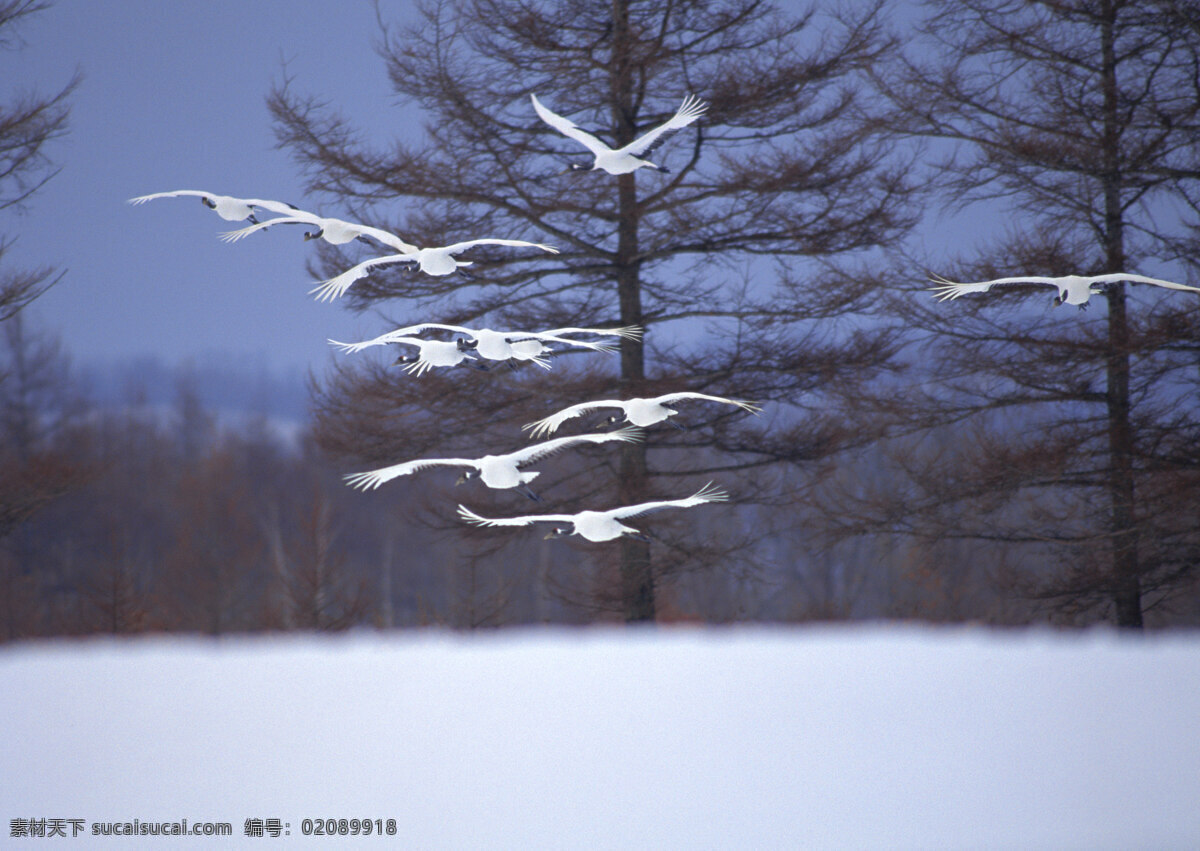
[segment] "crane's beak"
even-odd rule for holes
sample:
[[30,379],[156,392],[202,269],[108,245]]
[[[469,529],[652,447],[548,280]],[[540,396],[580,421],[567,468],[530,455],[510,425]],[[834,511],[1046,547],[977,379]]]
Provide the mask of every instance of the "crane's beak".
[[455,482],[455,486],[459,486],[469,480],[466,477],[465,473],[459,476]]
[[543,540],[549,540],[557,537],[556,533],[553,529],[552,531],[548,533],[544,536]]

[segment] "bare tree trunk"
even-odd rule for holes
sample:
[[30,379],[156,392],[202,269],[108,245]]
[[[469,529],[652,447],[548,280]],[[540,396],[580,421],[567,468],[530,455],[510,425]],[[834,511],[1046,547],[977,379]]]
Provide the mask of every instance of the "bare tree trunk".
[[[1129,331],[1124,284],[1119,284],[1108,292],[1108,348],[1106,368],[1108,433],[1111,463],[1109,489],[1112,508],[1111,525],[1113,552],[1113,594],[1118,626],[1141,629],[1143,624],[1140,589],[1133,466],[1133,429],[1131,424]],[[1120,124],[1114,34],[1115,13],[1111,0],[1103,0],[1104,21],[1101,28],[1102,82],[1104,103],[1105,203],[1105,252],[1108,271],[1123,271],[1126,263],[1120,190],[1119,141]]]
[[[635,172],[618,176],[618,210],[616,273],[621,325],[642,325],[640,265],[637,259],[639,217]],[[621,545],[620,588],[625,620],[629,622],[654,621],[656,614],[652,567],[649,544],[643,541],[624,538]],[[628,10],[628,0],[613,0],[613,30],[615,66],[612,70],[613,102],[616,108],[617,146],[623,146],[634,140],[635,128],[629,117],[633,114],[633,87]],[[645,445],[640,442],[622,446],[619,469],[618,500],[621,504],[633,504],[646,499],[648,471]],[[639,392],[645,377],[644,345],[641,341],[621,340],[621,389],[626,398]]]

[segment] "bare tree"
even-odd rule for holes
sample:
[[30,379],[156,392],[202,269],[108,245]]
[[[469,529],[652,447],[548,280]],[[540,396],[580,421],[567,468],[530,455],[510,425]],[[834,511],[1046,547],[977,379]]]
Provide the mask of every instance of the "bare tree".
[[[69,109],[67,100],[81,79],[77,75],[53,95],[44,96],[32,91],[18,92],[9,103],[0,104],[0,210],[20,207],[57,172],[46,152],[47,145],[66,132]],[[53,269],[45,268],[26,272],[5,271],[0,278],[0,321],[7,320],[56,281]],[[40,0],[0,0],[0,49],[17,49],[22,45],[18,30],[24,20],[50,5]],[[12,241],[0,236],[0,260]]]
[[[782,459],[807,463],[867,437],[864,429],[833,413],[834,399],[892,363],[896,340],[864,323],[876,282],[838,267],[902,236],[913,221],[906,167],[884,141],[861,78],[892,49],[877,2],[844,17],[786,13],[763,0],[529,3],[512,0],[464,0],[421,6],[421,23],[396,32],[381,21],[380,51],[399,99],[424,116],[424,137],[372,148],[337,111],[287,82],[269,97],[281,144],[292,152],[316,190],[423,246],[489,236],[552,242],[561,254],[477,253],[469,280],[382,269],[354,285],[348,297],[356,309],[403,304],[390,318],[519,329],[553,326],[639,325],[648,329],[645,343],[622,341],[616,365],[574,354],[555,356],[553,374],[462,372],[406,381],[375,365],[348,367],[317,392],[322,445],[342,456],[387,463],[427,451],[512,445],[519,424],[581,399],[643,396],[685,388],[776,404],[771,428],[701,405],[685,413],[689,431],[654,430],[645,444],[583,455],[590,463],[567,473],[543,474],[571,495],[548,493],[564,510],[679,494],[683,479],[759,470]],[[587,167],[581,148],[536,118],[530,94],[619,147],[666,120],[689,93],[711,104],[703,119],[674,135],[654,157],[664,171],[560,173],[566,161]],[[656,581],[705,557],[727,558],[744,543],[738,535],[686,552],[686,536],[669,536],[664,554],[653,559],[647,542],[621,541],[615,595],[626,620],[654,619]],[[347,268],[351,258],[327,248],[318,267],[324,275]],[[748,479],[738,490],[744,500],[764,495],[766,486]]]
[[[1181,517],[1194,518],[1200,497],[1194,486],[1197,430],[1196,341],[1200,302],[1191,295],[1117,285],[1108,287],[1086,314],[1068,307],[1047,311],[1052,293],[1043,287],[1013,288],[941,304],[906,294],[896,307],[905,324],[929,334],[922,358],[934,366],[931,389],[912,409],[921,423],[958,423],[955,451],[943,459],[927,445],[909,444],[896,464],[907,476],[906,506],[891,505],[884,516],[921,517],[924,533],[1027,547],[1063,567],[1019,582],[1027,593],[1082,611],[1110,611],[1117,625],[1141,628],[1145,610],[1186,585],[1181,579],[1195,563],[1195,543],[1179,532]],[[1180,23],[1195,3],[1085,0],[940,0],[935,2],[898,80],[881,74],[877,81],[898,108],[897,129],[928,140],[942,157],[934,175],[960,209],[981,200],[1004,204],[1014,224],[978,257],[941,272],[963,280],[1022,274],[1048,275],[1143,271],[1181,256],[1176,212],[1190,202],[1181,175],[1194,174],[1200,161],[1200,31]],[[1161,483],[1167,478],[1183,488],[1166,501]]]
[[[81,481],[86,472],[70,464],[52,443],[64,412],[61,402],[68,392],[62,384],[67,363],[54,344],[28,329],[19,312],[58,279],[53,269],[11,270],[6,267],[0,270],[0,326],[4,336],[0,364],[0,482],[0,539],[40,508]],[[65,132],[68,109],[65,101],[78,83],[78,76],[52,96],[41,96],[33,92],[18,92],[9,103],[0,104],[0,211],[20,207],[56,172],[44,151],[48,143]],[[34,0],[5,0],[0,3],[0,49],[15,49],[21,45],[18,31],[22,21],[48,5]],[[0,265],[13,240],[0,234]]]

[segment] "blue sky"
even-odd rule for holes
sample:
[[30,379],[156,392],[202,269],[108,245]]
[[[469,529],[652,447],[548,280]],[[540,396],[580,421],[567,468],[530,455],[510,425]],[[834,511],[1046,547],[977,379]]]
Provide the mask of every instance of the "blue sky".
[[[276,150],[264,98],[286,64],[300,90],[326,96],[371,133],[393,134],[387,107],[393,103],[382,64],[372,48],[377,31],[374,6],[366,0],[214,0],[195,2],[61,0],[23,26],[24,50],[0,54],[0,89],[7,100],[15,90],[57,91],[79,66],[85,79],[73,97],[70,133],[49,151],[63,170],[33,200],[23,215],[0,214],[0,233],[18,237],[9,257],[21,266],[53,265],[68,270],[64,280],[35,304],[31,314],[39,326],[59,335],[76,363],[152,354],[171,364],[220,352],[275,371],[321,369],[332,356],[326,338],[354,339],[379,333],[379,319],[312,301],[305,263],[315,249],[289,230],[226,246],[216,236],[232,227],[192,198],[161,199],[136,208],[125,203],[131,197],[158,191],[189,189],[284,200],[332,215],[345,213],[304,196],[298,171],[284,151]],[[390,21],[408,7],[404,2],[381,4]]]

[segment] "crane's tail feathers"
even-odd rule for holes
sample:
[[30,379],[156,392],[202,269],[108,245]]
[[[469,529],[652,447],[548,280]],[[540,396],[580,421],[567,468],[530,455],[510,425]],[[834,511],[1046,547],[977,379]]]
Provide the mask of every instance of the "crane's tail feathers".
[[405,371],[418,377],[420,377],[432,368],[432,363],[423,359],[402,367]]
[[619,440],[625,442],[639,442],[645,439],[645,429],[634,426],[626,426],[606,434],[609,439]]

